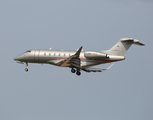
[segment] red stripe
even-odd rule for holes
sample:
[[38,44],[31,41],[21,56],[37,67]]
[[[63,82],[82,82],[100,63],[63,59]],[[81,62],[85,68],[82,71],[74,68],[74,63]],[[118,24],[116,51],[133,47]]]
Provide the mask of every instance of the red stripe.
[[[44,58],[57,59],[68,59],[64,57],[37,57],[29,56],[25,56],[23,57],[18,57],[21,58]],[[92,59],[80,58],[82,60],[90,60],[101,61],[112,62],[116,62],[118,60],[108,60],[96,59]]]
[[91,59],[81,58],[81,60],[91,60],[102,61],[115,62],[117,61],[115,60],[108,60],[96,59]]

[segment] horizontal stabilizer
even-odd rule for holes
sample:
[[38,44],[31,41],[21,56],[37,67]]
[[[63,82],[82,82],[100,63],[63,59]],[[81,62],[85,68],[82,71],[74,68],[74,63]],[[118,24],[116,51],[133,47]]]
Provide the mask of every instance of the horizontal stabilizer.
[[111,68],[114,64],[115,63],[112,64],[108,67],[104,69],[96,68],[85,68],[81,70],[84,70],[86,72],[102,72],[103,70],[107,70]]
[[108,67],[102,70],[109,70],[114,64],[115,63],[112,64]]

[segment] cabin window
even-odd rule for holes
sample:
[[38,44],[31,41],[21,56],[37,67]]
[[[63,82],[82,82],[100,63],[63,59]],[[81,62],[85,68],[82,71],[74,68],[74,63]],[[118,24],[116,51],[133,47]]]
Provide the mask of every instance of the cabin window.
[[46,56],[46,53],[44,53],[44,56]]
[[49,53],[49,56],[51,56],[51,53]]
[[65,57],[65,54],[64,55]]
[[60,57],[60,52],[59,55]]
[[55,52],[54,55],[55,57]]

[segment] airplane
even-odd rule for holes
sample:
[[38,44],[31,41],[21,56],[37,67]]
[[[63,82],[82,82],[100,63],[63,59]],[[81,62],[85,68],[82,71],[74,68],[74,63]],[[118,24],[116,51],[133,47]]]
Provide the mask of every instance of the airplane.
[[74,73],[79,76],[81,73],[80,71],[82,70],[86,72],[102,72],[103,70],[107,70],[111,68],[114,65],[112,64],[108,67],[104,69],[96,68],[92,68],[92,66],[109,63],[120,61],[124,60],[125,59],[124,55],[128,49],[129,49],[132,44],[141,45],[139,46],[144,46],[144,44],[139,42],[139,40],[131,38],[121,38],[113,47],[108,50],[97,52],[99,51],[84,51],[82,50],[83,46],[82,46],[76,51],[54,50],[50,49],[48,50],[38,49],[34,49],[28,50],[24,53],[13,59],[18,63],[24,64],[25,62],[26,66],[25,70],[27,73],[28,69],[28,63],[32,63],[49,64],[62,67],[67,67],[71,68],[71,72]]

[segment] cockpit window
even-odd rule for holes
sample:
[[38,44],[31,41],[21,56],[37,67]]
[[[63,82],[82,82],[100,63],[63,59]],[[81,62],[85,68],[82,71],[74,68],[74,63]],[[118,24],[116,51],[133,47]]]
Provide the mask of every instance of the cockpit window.
[[28,52],[32,52],[29,50],[25,51]]

